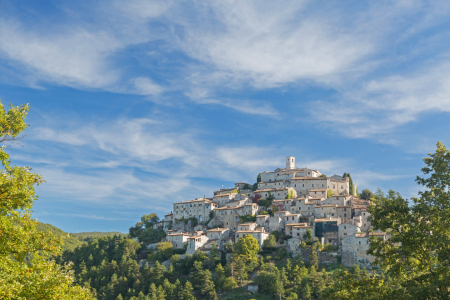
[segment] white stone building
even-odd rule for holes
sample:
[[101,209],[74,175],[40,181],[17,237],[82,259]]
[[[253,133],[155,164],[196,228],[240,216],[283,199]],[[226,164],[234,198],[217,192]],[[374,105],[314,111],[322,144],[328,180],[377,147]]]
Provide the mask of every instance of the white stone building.
[[205,235],[196,235],[198,236],[193,236],[188,238],[187,241],[187,247],[186,254],[188,254],[192,255],[208,241],[208,237]]
[[355,264],[366,264],[374,261],[374,257],[366,253],[369,247],[369,240],[371,236],[377,236],[386,241],[386,233],[371,233],[367,234],[365,233],[363,234],[356,234],[342,239],[342,262],[344,266],[349,267],[353,266]]
[[225,193],[227,194],[222,194],[216,195],[214,196],[212,201],[217,204],[219,208],[229,205],[226,203],[231,202],[235,199],[235,196],[239,193]]
[[173,219],[179,220],[183,218],[187,219],[193,217],[197,218],[199,222],[206,221],[209,217],[210,212],[217,208],[217,204],[206,198],[197,199],[188,201],[181,202],[177,202],[173,204]]
[[171,233],[173,234],[168,234],[166,237],[166,241],[172,242],[174,248],[182,249],[187,242],[187,241],[190,236],[189,234],[185,233]]

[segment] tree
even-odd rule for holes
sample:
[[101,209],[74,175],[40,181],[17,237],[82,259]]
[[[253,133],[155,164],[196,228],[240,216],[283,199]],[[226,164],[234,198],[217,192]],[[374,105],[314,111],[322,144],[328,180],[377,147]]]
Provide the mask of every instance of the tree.
[[368,189],[363,189],[360,195],[360,198],[366,200],[371,200],[374,196],[374,194]]
[[259,250],[259,245],[257,239],[250,235],[246,235],[245,237],[239,239],[237,243],[235,243],[234,247],[235,255],[243,255],[249,257],[255,257]]
[[377,191],[375,199],[369,208],[371,215],[370,220],[375,230],[385,232],[390,237],[386,241],[383,234],[373,234],[370,241],[369,249],[367,253],[375,257],[374,264],[379,266],[382,271],[390,281],[381,277],[359,276],[352,274],[341,273],[339,287],[341,297],[336,299],[356,299],[357,293],[364,294],[376,293],[376,299],[450,299],[449,285],[450,279],[450,247],[450,152],[442,143],[438,141],[436,151],[424,159],[425,167],[421,169],[425,176],[416,178],[416,182],[424,187],[426,191],[420,191],[418,198],[412,198],[410,203],[398,193],[390,192],[386,197],[381,190]]
[[427,177],[417,177],[416,182],[427,189],[419,192],[419,198],[412,198],[413,205],[408,205],[408,201],[404,199],[397,193],[389,193],[389,198],[380,203],[376,201],[371,206],[369,211],[372,215],[371,220],[375,230],[380,230],[387,233],[390,237],[387,241],[374,237],[372,238],[368,253],[375,256],[375,263],[380,265],[386,270],[387,274],[397,280],[403,279],[402,285],[407,291],[407,297],[416,298],[427,294],[429,298],[446,299],[450,298],[450,292],[448,288],[450,280],[450,262],[448,258],[450,254],[450,190],[450,151],[439,141],[435,152],[423,159],[426,166],[421,170]]
[[309,229],[307,229],[305,233],[303,235],[303,239],[308,242],[310,242],[311,241],[313,237],[312,235],[312,231]]
[[275,247],[276,245],[276,239],[274,235],[270,234],[268,238],[265,241],[264,239],[263,246],[264,248],[268,248]]
[[152,213],[147,215],[143,215],[140,222],[136,223],[136,226],[130,227],[129,232],[130,237],[136,237],[141,242],[147,244],[161,241],[166,235],[163,229],[153,229],[153,225],[159,222],[159,218],[156,213]]
[[220,263],[216,266],[215,271],[215,278],[214,282],[218,289],[223,290],[224,283],[226,276],[225,271],[221,264]]
[[31,172],[31,167],[12,166],[9,160],[9,156],[5,151],[8,143],[18,143],[22,138],[21,133],[29,126],[24,122],[29,110],[29,104],[15,107],[11,105],[9,110],[5,111],[4,107],[0,102],[0,141],[3,145],[0,149],[0,159],[3,167],[1,171],[0,184],[0,299],[94,299],[89,291],[73,284],[75,279],[69,271],[70,265],[61,267],[51,258],[61,253],[62,240],[48,232],[41,232],[36,229],[37,221],[31,218],[31,209],[34,203],[38,198],[35,193],[34,186],[44,182],[41,176]]
[[177,299],[184,300],[195,300],[196,298],[192,295],[193,288],[190,282],[188,281],[187,280],[184,286],[180,291],[179,296]]
[[[348,177],[349,179],[349,191],[350,195],[353,195],[353,183],[350,173],[344,173],[343,177],[346,178],[344,177]],[[357,192],[358,191],[355,191],[355,195]]]
[[333,195],[333,191],[329,189],[327,191],[327,198],[331,198]]

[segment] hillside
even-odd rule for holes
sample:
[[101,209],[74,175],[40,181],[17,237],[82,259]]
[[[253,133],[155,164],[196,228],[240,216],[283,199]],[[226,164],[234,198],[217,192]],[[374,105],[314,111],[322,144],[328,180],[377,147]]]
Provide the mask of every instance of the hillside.
[[58,236],[64,236],[65,238],[64,243],[63,250],[68,250],[72,251],[77,247],[82,245],[83,243],[91,240],[91,239],[117,235],[118,236],[125,236],[125,234],[118,232],[91,232],[71,233],[67,233],[60,229],[50,224],[38,222],[37,227],[38,231],[49,231],[54,234]]

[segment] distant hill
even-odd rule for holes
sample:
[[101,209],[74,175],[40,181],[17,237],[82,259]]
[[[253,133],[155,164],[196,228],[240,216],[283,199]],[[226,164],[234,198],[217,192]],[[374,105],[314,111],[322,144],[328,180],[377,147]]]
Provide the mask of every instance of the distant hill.
[[123,236],[128,235],[118,232],[91,232],[71,233],[67,233],[56,227],[50,224],[38,222],[37,227],[38,231],[49,231],[54,234],[58,236],[65,236],[63,250],[73,250],[77,247],[82,245],[83,243],[95,238],[99,238],[105,236],[112,236],[116,235],[119,236]]
[[126,234],[118,232],[101,232],[95,231],[93,232],[87,232],[75,233],[71,233],[71,235],[77,238],[81,241],[85,241],[87,242],[92,239],[107,236],[112,236],[116,235],[117,236],[126,236],[129,234]]

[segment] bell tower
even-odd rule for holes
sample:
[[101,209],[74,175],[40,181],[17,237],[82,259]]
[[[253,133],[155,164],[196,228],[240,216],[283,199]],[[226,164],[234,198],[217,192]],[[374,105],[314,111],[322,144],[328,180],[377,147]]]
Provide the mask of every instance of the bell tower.
[[291,156],[287,156],[289,157],[286,157],[286,170],[291,170],[295,169],[295,157]]

